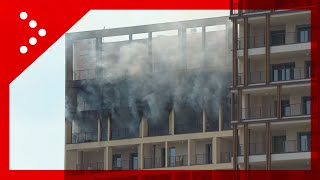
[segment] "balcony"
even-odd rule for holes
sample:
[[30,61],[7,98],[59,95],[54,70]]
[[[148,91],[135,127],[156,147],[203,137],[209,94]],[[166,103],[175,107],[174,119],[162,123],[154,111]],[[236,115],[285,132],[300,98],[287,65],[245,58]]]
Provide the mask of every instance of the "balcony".
[[308,103],[304,103],[290,104],[282,105],[282,117],[286,117],[299,116],[303,116],[310,115],[310,102]]
[[297,140],[293,140],[277,141],[278,142],[273,141],[272,144],[272,154],[292,153],[303,152],[310,152],[310,139],[305,139],[307,140],[301,140],[298,142]]
[[72,144],[86,143],[89,142],[97,142],[98,138],[98,135],[97,130],[93,130],[95,131],[88,132],[72,133]]
[[271,70],[271,82],[279,82],[288,81],[299,80],[310,79],[310,72],[309,68],[305,67],[298,67],[294,68],[280,69],[275,69]]
[[259,143],[249,143],[249,155],[261,155],[265,154],[265,143],[263,143],[257,142]]
[[192,156],[191,157],[191,165],[197,165],[212,164],[212,158],[211,156],[213,155],[209,154],[196,154]]
[[112,128],[111,131],[111,139],[113,140],[117,140],[131,138],[138,138],[139,136],[139,131],[138,129],[132,130],[128,128]]
[[232,158],[231,153],[232,152],[221,152],[220,155],[220,163],[230,163],[231,161],[231,156]]
[[245,120],[254,119],[258,119],[271,118],[275,118],[276,116],[276,106],[272,105],[263,105],[265,106],[256,107],[242,108],[242,119],[247,119]]
[[249,82],[250,84],[265,83],[266,81],[266,76],[265,71],[253,71],[255,72],[250,72],[249,77]]
[[157,157],[153,158],[144,158],[144,169],[148,169],[161,168],[165,167],[165,159],[160,157]]
[[138,164],[138,159],[134,158],[135,159],[129,158],[131,159],[115,158],[117,159],[113,159],[112,164],[112,170],[134,170],[139,169]]
[[187,166],[188,164],[188,155],[181,155],[177,156],[169,156],[169,160],[168,167],[174,167]]
[[104,162],[92,162],[94,163],[84,164],[77,164],[76,166],[76,170],[104,170]]

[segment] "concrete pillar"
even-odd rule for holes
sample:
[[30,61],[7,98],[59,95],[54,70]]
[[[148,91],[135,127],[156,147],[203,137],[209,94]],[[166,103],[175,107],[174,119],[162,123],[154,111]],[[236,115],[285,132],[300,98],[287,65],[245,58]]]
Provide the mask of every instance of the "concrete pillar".
[[220,104],[219,111],[219,131],[222,131],[222,122],[223,120],[222,113],[223,115],[222,111],[222,107]]
[[244,125],[244,169],[247,170],[248,170],[249,166],[249,156],[248,158],[249,154],[249,136],[248,125],[246,122]]
[[108,116],[107,125],[107,141],[110,141],[111,139],[111,123],[110,116]]
[[267,122],[266,125],[266,162],[267,160],[266,165],[266,170],[271,170],[271,131],[270,122]]
[[65,140],[66,144],[71,144],[72,142],[72,123],[66,120],[65,123]]
[[189,167],[191,164],[191,146],[190,142],[191,144],[190,139],[187,140],[187,144],[188,150],[187,151],[188,159],[188,163],[187,161]]
[[244,86],[247,86],[248,84],[248,63],[249,65],[248,60],[248,30],[249,32],[248,25],[248,17],[244,17],[244,51],[243,49],[244,57]]
[[218,155],[217,157],[218,152],[217,145],[217,137],[213,137],[212,140],[212,153],[211,158],[212,156],[212,162],[213,164],[217,164],[219,162],[218,159]]
[[66,81],[71,80],[73,80],[73,42],[69,37],[67,34],[65,37],[65,55],[66,63],[65,70],[66,74],[65,79]]
[[96,141],[100,142],[101,140],[101,117],[98,117],[97,124],[98,130],[97,134],[98,132],[97,138],[98,136],[98,140]]
[[279,121],[282,117],[281,110],[281,99],[282,101],[281,93],[281,85],[278,85],[277,88],[277,118]]
[[165,141],[165,166],[167,169],[168,165],[168,143],[169,142]]
[[237,19],[233,19],[233,49],[232,53],[233,57],[232,59],[233,63],[232,67],[233,71],[233,76],[232,80],[233,78],[232,85],[234,87],[236,87],[238,83],[238,63],[237,56],[238,42],[239,44],[238,39],[238,28]]
[[104,169],[107,170],[112,170],[112,160],[113,162],[112,157],[112,148],[107,146],[104,150]]
[[175,130],[174,126],[175,122],[174,121],[174,110],[172,110],[169,116],[169,134],[174,135],[174,128]]
[[203,115],[202,118],[203,116],[202,120],[203,124],[202,130],[203,128],[203,132],[207,131],[206,130],[206,126],[207,122],[206,113],[207,112],[203,111]]
[[265,65],[266,67],[265,66],[266,74],[265,72],[266,76],[266,84],[269,84],[270,82],[270,14],[268,14],[266,15],[265,32],[265,38],[266,54],[266,61]]
[[139,169],[143,169],[144,165],[143,162],[144,164],[143,159],[144,156],[142,155],[144,154],[143,149],[143,144],[142,143],[138,145],[138,157],[139,161],[138,159],[138,165]]
[[233,125],[233,170],[237,170],[238,168],[238,143],[239,145],[238,139],[239,141],[238,136],[238,130],[236,125]]

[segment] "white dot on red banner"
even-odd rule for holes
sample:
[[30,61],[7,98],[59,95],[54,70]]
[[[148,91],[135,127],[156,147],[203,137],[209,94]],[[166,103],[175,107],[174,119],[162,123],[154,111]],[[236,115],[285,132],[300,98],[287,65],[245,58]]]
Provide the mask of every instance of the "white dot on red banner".
[[40,29],[38,32],[39,36],[43,37],[44,36],[46,35],[46,30],[44,29]]
[[21,46],[20,48],[20,52],[23,54],[27,53],[28,49],[26,46]]
[[20,15],[20,19],[24,20],[27,19],[28,15],[26,12],[21,12]]
[[35,20],[31,20],[29,23],[29,25],[31,28],[35,28],[37,26],[37,22]]
[[37,43],[37,39],[33,37],[32,36],[29,40],[29,42],[31,45],[35,45]]

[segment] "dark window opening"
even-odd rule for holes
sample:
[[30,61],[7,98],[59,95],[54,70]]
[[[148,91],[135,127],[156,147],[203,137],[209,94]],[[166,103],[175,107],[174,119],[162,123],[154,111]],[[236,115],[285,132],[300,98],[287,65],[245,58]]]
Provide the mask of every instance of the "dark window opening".
[[271,41],[271,46],[284,45],[285,43],[285,30],[280,30],[278,31],[271,31],[271,36],[270,36],[271,38],[270,43]]
[[293,80],[294,78],[294,73],[295,63],[286,63],[282,64],[278,64],[272,65],[272,80],[273,82],[280,81]]

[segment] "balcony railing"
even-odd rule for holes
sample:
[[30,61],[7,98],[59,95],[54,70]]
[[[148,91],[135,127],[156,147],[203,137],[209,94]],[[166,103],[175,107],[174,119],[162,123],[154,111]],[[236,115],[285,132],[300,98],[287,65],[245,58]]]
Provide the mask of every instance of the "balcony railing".
[[165,160],[164,158],[156,157],[154,158],[144,158],[144,169],[162,168],[165,167]]
[[175,134],[180,134],[193,133],[202,132],[202,129],[203,127],[201,123],[191,124],[185,123],[187,124],[175,124],[174,129],[175,127]]
[[160,127],[157,128],[153,127],[151,129],[150,125],[148,131],[148,136],[162,136],[167,135],[169,134],[169,130],[168,128]]
[[98,133],[97,131],[93,131],[91,132],[87,132],[73,133],[72,136],[72,144],[76,144],[90,142],[97,142],[98,138]]
[[112,128],[111,131],[111,138],[112,140],[116,140],[130,138],[135,138],[139,137],[139,130],[137,129],[132,130],[128,128]]
[[[272,75],[271,80],[272,82],[287,81],[295,80],[310,79],[310,75],[311,74],[307,73],[307,69],[303,67],[295,67],[297,68],[285,69],[281,70],[283,71],[278,70],[274,72],[272,69],[270,73]],[[281,74],[281,75],[279,74],[280,72]]]
[[244,145],[242,144],[238,144],[238,156],[244,156]]
[[227,163],[231,162],[231,152],[221,152],[220,157],[220,162],[223,163]]
[[76,166],[76,170],[104,170],[104,162],[91,162],[93,163],[85,164],[77,164]]
[[243,85],[244,83],[244,73],[238,73],[237,80],[237,85]]
[[188,164],[188,155],[182,155],[178,156],[169,156],[169,161],[168,166],[171,167],[187,166]]
[[296,104],[292,104],[282,105],[282,117],[301,116],[306,115],[310,115],[310,107],[307,107],[307,103],[298,103]]
[[112,169],[115,170],[134,170],[139,169],[139,163],[138,159],[126,159],[120,158],[122,159],[114,159],[112,162]]
[[256,119],[271,118],[275,118],[276,116],[276,107],[273,105],[266,105],[262,107],[254,107],[246,108],[242,108],[242,119]]
[[266,78],[265,78],[266,76],[265,71],[253,71],[255,72],[250,72],[249,79],[249,83],[261,83],[266,82]]
[[191,165],[197,165],[210,164],[212,163],[212,159],[210,155],[208,154],[196,154],[192,156],[191,157]]
[[250,143],[249,146],[249,154],[252,155],[260,155],[265,154],[265,143]]
[[285,141],[273,142],[272,145],[272,153],[275,154],[288,153],[305,152],[309,152],[310,150],[310,140],[302,140],[298,142],[297,140],[287,140]]

